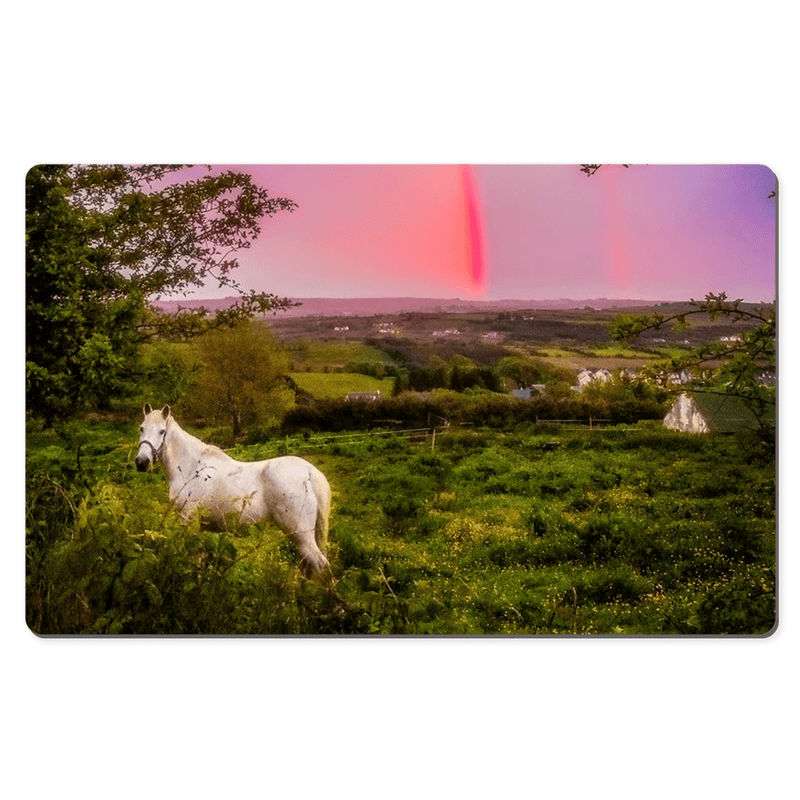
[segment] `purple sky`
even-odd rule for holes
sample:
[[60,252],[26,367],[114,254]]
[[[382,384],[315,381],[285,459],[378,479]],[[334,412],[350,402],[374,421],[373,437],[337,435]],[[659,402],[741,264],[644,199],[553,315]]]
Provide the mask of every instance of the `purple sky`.
[[[238,281],[246,288],[287,296],[356,297],[385,296],[453,297],[484,299],[623,298],[683,300],[721,291],[752,301],[772,301],[775,295],[775,201],[767,196],[776,187],[773,173],[765,166],[606,166],[589,178],[575,166],[474,166],[472,172],[484,249],[481,276],[476,276],[463,172],[454,166],[338,166],[243,166],[274,195],[288,196],[300,205],[293,214],[283,213],[266,222],[260,240],[239,255]],[[227,292],[206,288],[197,296],[221,296]]]

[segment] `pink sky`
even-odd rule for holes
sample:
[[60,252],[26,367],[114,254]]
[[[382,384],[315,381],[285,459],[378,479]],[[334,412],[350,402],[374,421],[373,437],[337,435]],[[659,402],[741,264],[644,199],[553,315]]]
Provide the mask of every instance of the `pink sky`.
[[[292,214],[283,213],[266,222],[261,237],[249,250],[240,252],[237,279],[247,289],[299,297],[349,297],[408,296],[474,299],[631,298],[671,300],[698,299],[713,291],[755,301],[772,301],[775,296],[775,201],[767,197],[775,187],[775,175],[765,166],[661,166],[605,167],[589,178],[575,166],[481,165],[463,169],[453,165],[311,166],[242,166],[274,195],[292,198],[300,207]],[[199,296],[225,295],[207,288]]]

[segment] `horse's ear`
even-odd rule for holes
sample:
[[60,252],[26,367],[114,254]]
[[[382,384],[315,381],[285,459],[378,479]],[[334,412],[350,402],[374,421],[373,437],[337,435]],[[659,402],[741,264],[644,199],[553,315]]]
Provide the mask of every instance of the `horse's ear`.
[[169,405],[165,405],[161,410],[162,416],[166,419],[170,416],[171,410]]
[[143,407],[143,413],[146,417],[147,414],[151,413],[152,409],[149,403],[145,403]]

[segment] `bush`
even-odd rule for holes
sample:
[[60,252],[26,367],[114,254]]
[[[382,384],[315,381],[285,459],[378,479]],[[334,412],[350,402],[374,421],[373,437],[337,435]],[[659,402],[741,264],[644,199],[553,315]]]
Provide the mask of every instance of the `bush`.
[[590,514],[578,531],[578,547],[585,558],[589,561],[599,563],[613,563],[624,559],[630,552],[630,535],[633,522],[626,514]]
[[228,538],[215,534],[203,538],[197,524],[185,528],[170,511],[165,514],[162,502],[138,494],[135,498],[127,491],[105,483],[79,505],[73,534],[50,552],[45,570],[49,583],[56,592],[57,617],[49,621],[59,633],[189,633],[198,631],[198,625],[208,625],[210,615],[224,618],[234,606],[223,603],[220,580],[235,556],[235,547]]
[[571,522],[552,505],[535,500],[522,515],[522,526],[530,535],[540,538],[551,536],[567,531],[571,531],[574,527]]
[[[343,400],[317,400],[314,404],[296,406],[287,412],[283,420],[283,432],[288,433],[305,430],[334,431],[366,429],[392,419],[410,427],[426,427],[447,420],[452,423],[503,430],[514,430],[522,424],[564,419],[584,420],[610,418],[613,414],[604,400],[569,397],[560,399],[549,395],[523,400],[485,389],[472,389],[463,394],[439,389],[419,393],[406,392],[371,403],[354,403]],[[662,419],[662,411],[646,403],[633,403],[618,414],[620,422],[634,422],[641,419]]]
[[769,568],[749,569],[746,573],[719,582],[706,593],[700,603],[697,612],[700,634],[767,634],[774,626],[776,619],[775,584],[773,571]]
[[440,527],[440,522],[428,514],[436,494],[445,487],[449,471],[440,458],[424,454],[413,458],[389,464],[372,465],[359,479],[359,483],[370,490],[371,501],[379,507],[388,523],[388,530],[392,535],[426,537]]
[[307,630],[310,623],[322,631],[328,626],[340,631],[343,620],[358,624],[334,596],[309,586],[296,568],[297,556],[287,537],[274,530],[263,531],[234,523],[225,531],[204,531],[200,518],[185,526],[163,500],[140,487],[128,488],[102,483],[76,507],[74,523],[68,537],[56,542],[29,581],[27,610],[30,629],[41,634],[109,633],[114,634],[166,634],[295,633]]

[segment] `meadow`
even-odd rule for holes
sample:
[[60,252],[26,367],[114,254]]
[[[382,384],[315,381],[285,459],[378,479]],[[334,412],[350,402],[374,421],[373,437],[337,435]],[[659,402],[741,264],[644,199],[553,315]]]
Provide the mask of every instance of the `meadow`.
[[[105,414],[91,413],[62,425],[59,433],[28,420],[26,492],[26,612],[29,628],[40,634],[479,635],[764,635],[776,625],[775,434],[693,436],[664,429],[661,421],[672,397],[655,387],[616,384],[579,394],[569,388],[581,366],[632,367],[681,347],[680,336],[715,338],[729,328],[695,329],[646,346],[627,347],[608,341],[606,315],[585,311],[537,313],[537,319],[512,314],[401,314],[387,327],[371,318],[297,318],[270,325],[287,352],[297,401],[276,424],[253,427],[237,439],[223,422],[191,414],[193,388],[201,378],[194,345],[159,342],[144,350],[143,375],[131,393],[158,405],[168,400],[183,427],[246,462],[290,453],[306,457],[326,473],[334,492],[329,547],[331,570],[321,581],[302,578],[293,546],[274,526],[248,527],[230,519],[224,530],[211,530],[202,518],[183,526],[167,502],[167,482],[159,470],[139,474],[134,468],[141,403],[122,401]],[[344,403],[347,392],[379,390],[386,398],[379,403]],[[524,401],[510,396],[511,387],[546,384],[546,392]],[[459,335],[433,336],[444,328],[459,328]]]
[[379,379],[371,376],[354,373],[331,373],[291,372],[290,376],[300,389],[319,399],[329,399],[340,398],[351,392],[373,392],[378,391],[387,396],[391,395],[394,387],[394,378],[388,378]]
[[382,430],[282,436],[228,450],[236,459],[253,460],[290,452],[306,457],[326,472],[334,491],[329,548],[331,574],[321,581],[302,579],[293,547],[277,529],[242,526],[232,520],[224,531],[208,530],[201,519],[184,527],[167,504],[167,482],[159,471],[138,474],[132,465],[138,439],[136,424],[84,420],[71,424],[71,444],[32,425],[28,430],[27,557],[27,623],[41,634],[391,634],[660,635],[767,634],[775,624],[775,475],[773,451],[755,435],[699,437],[677,433],[650,422],[593,430],[532,423],[504,427],[453,427],[416,441]]

